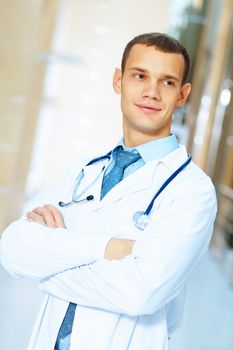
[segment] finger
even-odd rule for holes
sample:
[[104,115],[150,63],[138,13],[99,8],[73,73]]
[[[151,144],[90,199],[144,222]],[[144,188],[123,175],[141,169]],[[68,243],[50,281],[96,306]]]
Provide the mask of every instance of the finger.
[[52,228],[56,228],[57,227],[52,212],[48,209],[43,207],[39,207],[39,208],[32,209],[34,213],[39,215],[42,216],[43,219],[48,227]]
[[32,211],[33,212],[28,212],[27,214],[27,218],[30,222],[31,221],[44,225],[46,225],[46,223],[42,216],[37,214],[36,213]]
[[66,228],[63,217],[60,211],[54,206],[50,204],[46,204],[45,206],[44,204],[44,208],[48,209],[53,215],[54,220],[56,224],[56,227]]

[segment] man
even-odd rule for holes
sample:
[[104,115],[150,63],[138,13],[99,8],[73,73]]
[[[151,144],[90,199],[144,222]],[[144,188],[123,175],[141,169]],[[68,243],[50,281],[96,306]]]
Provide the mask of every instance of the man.
[[121,105],[123,116],[123,138],[109,155],[75,166],[45,199],[41,200],[36,208],[18,221],[10,225],[3,235],[1,244],[2,262],[6,269],[15,274],[39,280],[40,287],[45,293],[45,298],[29,344],[28,350],[80,350],[167,350],[169,338],[181,321],[185,284],[191,271],[207,248],[211,237],[216,210],[215,191],[209,178],[190,160],[184,147],[177,144],[175,136],[171,134],[171,124],[174,108],[184,106],[192,87],[186,81],[190,64],[187,52],[175,39],[161,33],[148,33],[138,36],[128,43],[123,55],[121,70],[116,68],[113,78],[113,86],[116,93],[121,94]]

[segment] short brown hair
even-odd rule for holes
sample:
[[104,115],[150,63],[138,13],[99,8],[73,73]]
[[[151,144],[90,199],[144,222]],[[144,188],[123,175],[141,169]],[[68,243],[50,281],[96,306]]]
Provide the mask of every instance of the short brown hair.
[[172,53],[178,53],[183,56],[185,65],[182,83],[183,84],[186,82],[188,75],[190,67],[190,61],[189,56],[185,48],[175,39],[167,34],[163,33],[151,32],[153,33],[145,33],[137,36],[130,41],[126,46],[124,50],[121,63],[121,67],[122,73],[124,73],[126,62],[133,46],[137,44],[140,44],[148,46],[153,46],[157,49],[163,52]]

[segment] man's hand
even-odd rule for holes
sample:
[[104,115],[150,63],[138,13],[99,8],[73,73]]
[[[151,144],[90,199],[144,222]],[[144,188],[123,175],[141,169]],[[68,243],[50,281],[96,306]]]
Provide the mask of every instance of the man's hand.
[[27,217],[29,221],[32,221],[46,226],[52,228],[66,228],[62,215],[58,209],[54,206],[50,204],[47,204],[42,207],[38,207],[27,213]]
[[122,259],[126,256],[131,254],[135,241],[133,240],[124,239],[116,238],[112,238],[108,243],[106,247],[105,252],[104,258],[108,260],[118,260]]

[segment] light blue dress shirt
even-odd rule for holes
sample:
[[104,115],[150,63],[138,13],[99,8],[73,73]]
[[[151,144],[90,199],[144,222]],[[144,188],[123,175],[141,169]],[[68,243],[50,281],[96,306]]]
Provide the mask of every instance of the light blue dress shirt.
[[137,161],[129,166],[125,169],[123,178],[131,174],[142,166],[148,162],[161,158],[165,156],[179,147],[179,145],[176,136],[173,134],[169,135],[169,136],[159,139],[147,142],[136,147],[129,148],[124,145],[124,139],[122,138],[114,149],[113,152],[113,156],[112,160],[106,170],[104,174],[108,174],[114,166],[115,162],[114,152],[116,148],[120,145],[126,150],[132,152],[136,152],[136,151],[140,154],[141,158]]

